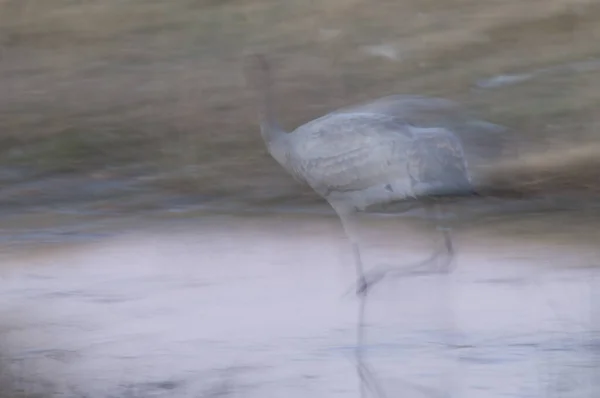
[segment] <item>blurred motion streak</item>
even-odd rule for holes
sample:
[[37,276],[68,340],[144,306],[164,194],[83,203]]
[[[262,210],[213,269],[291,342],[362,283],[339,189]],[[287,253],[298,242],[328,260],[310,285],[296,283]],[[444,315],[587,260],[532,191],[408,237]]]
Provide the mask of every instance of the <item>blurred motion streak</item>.
[[[600,179],[600,2],[591,0],[173,0],[0,0],[0,255],[4,264],[0,302],[0,398],[91,397],[353,396],[356,371],[375,396],[430,396],[451,391],[462,398],[514,396],[575,398],[599,396],[596,291]],[[279,132],[300,130],[317,140],[287,146],[265,145],[256,122],[257,92],[246,88],[248,52],[269,55]],[[361,298],[356,352],[356,307],[341,296],[354,283]],[[358,280],[332,265],[354,261],[358,266]],[[378,166],[395,168],[398,178],[374,171]],[[423,261],[435,235],[444,241]],[[354,249],[346,250],[337,214]],[[356,369],[339,359],[357,354]],[[383,130],[397,132],[390,144],[385,139]],[[455,181],[449,192],[441,181]],[[449,272],[454,255],[459,266]],[[276,136],[263,129],[267,141]]]

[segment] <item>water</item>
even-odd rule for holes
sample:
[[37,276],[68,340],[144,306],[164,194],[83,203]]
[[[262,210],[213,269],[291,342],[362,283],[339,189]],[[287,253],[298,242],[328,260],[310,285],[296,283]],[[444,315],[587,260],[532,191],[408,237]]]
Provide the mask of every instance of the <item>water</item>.
[[[353,355],[357,306],[356,297],[346,294],[352,285],[354,273],[347,244],[334,218],[278,215],[266,218],[218,216],[188,220],[185,225],[120,236],[95,243],[21,255],[4,263],[0,294],[0,339],[6,358],[32,385],[47,380],[64,396],[111,397],[358,397],[358,383]],[[594,334],[594,298],[596,283],[595,253],[579,248],[554,247],[543,243],[493,238],[468,231],[457,234],[458,270],[449,276],[428,276],[384,282],[373,290],[367,308],[367,361],[385,396],[486,398],[507,397],[594,397],[598,344]],[[377,220],[384,225],[364,226],[365,259],[368,264],[403,264],[427,256],[432,236],[394,220]]]

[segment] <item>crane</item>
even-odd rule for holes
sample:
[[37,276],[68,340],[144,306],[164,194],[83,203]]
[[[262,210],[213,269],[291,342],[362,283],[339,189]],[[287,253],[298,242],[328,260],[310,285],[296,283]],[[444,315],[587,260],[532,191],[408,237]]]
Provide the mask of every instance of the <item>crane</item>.
[[[454,253],[450,229],[443,225],[438,199],[477,195],[473,187],[461,141],[453,131],[442,125],[422,127],[418,124],[424,115],[454,111],[455,103],[444,99],[418,96],[392,95],[358,105],[342,108],[302,125],[289,133],[283,130],[275,117],[269,64],[263,54],[251,54],[246,57],[246,81],[260,95],[259,110],[261,135],[271,156],[295,179],[306,184],[327,201],[336,212],[351,244],[358,279],[357,294],[365,294],[374,281],[381,279],[381,272],[368,277],[364,270],[359,245],[356,213],[399,201],[413,200],[423,204],[429,212],[433,210],[444,237],[445,247],[444,253],[437,252],[426,262],[430,265],[438,254],[445,254],[447,260],[430,271],[435,272],[449,272]],[[490,123],[478,122],[478,127],[491,129],[498,127]]]
[[[309,186],[329,203],[338,215],[351,246],[358,281],[356,292],[362,299],[359,314],[358,340],[362,342],[362,326],[366,295],[372,285],[389,272],[381,271],[366,273],[362,263],[356,216],[358,212],[367,211],[374,207],[407,200],[422,203],[429,212],[435,209],[436,219],[443,235],[445,244],[442,251],[436,251],[432,257],[417,265],[421,272],[450,272],[454,251],[449,228],[443,225],[439,199],[475,195],[462,143],[453,130],[442,123],[423,123],[430,116],[453,112],[456,107],[454,102],[439,98],[416,96],[393,95],[358,105],[342,108],[307,123],[288,133],[283,130],[275,117],[270,68],[265,56],[261,54],[247,54],[245,62],[246,81],[259,98],[259,114],[261,135],[271,156],[295,179]],[[496,130],[500,127],[480,120],[466,123],[470,129],[476,128]],[[361,380],[367,378],[365,366],[359,364]],[[442,253],[447,258],[441,265],[436,261]],[[361,386],[361,397],[366,394]]]

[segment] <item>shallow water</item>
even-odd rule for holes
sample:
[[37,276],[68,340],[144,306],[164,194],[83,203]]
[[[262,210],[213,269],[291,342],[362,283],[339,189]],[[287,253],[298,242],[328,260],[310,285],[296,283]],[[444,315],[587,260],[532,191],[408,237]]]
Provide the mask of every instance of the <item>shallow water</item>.
[[[353,355],[356,331],[357,300],[351,292],[354,273],[346,241],[334,218],[304,216],[248,217],[215,216],[203,217],[142,234],[131,234],[85,245],[21,255],[4,263],[0,294],[0,338],[13,367],[34,384],[47,379],[65,396],[112,397],[119,396],[210,397],[227,396],[250,397],[358,397],[358,382]],[[600,387],[595,375],[600,355],[593,331],[600,313],[594,311],[597,272],[595,251],[506,239],[502,240],[466,231],[457,233],[458,269],[449,276],[423,276],[383,282],[373,290],[368,302],[366,355],[373,374],[386,396],[421,397],[593,397]],[[433,235],[390,219],[386,225],[364,225],[365,260],[369,265],[392,264],[400,266],[428,255]]]

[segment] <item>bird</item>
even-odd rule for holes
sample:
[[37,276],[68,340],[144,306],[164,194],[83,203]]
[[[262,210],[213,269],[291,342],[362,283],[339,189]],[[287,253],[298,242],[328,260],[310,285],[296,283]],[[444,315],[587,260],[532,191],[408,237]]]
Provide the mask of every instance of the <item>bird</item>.
[[[375,274],[368,280],[361,257],[356,216],[358,212],[401,201],[413,201],[422,204],[429,213],[434,213],[444,238],[444,253],[435,252],[429,262],[442,253],[446,255],[446,261],[432,271],[449,272],[454,253],[450,230],[442,221],[441,199],[476,196],[462,143],[458,135],[436,118],[457,113],[457,104],[446,99],[413,95],[392,95],[336,110],[287,132],[280,125],[275,115],[270,66],[264,53],[246,54],[245,65],[246,83],[258,94],[260,129],[262,138],[270,155],[296,180],[307,185],[328,202],[340,219],[346,235],[350,241],[358,279],[357,294],[365,294],[375,280],[381,279],[381,273]],[[474,126],[492,131],[503,131],[499,125],[470,119],[462,124],[473,130]]]
[[[393,95],[338,109],[287,132],[279,124],[275,112],[270,65],[264,53],[246,54],[244,65],[246,83],[257,95],[260,133],[270,155],[296,180],[307,185],[328,202],[338,216],[351,246],[357,280],[356,293],[362,299],[359,314],[358,342],[364,339],[362,330],[366,295],[373,285],[391,272],[384,270],[365,272],[360,250],[357,217],[357,213],[398,202],[409,201],[424,206],[428,213],[433,213],[444,238],[444,247],[412,269],[401,271],[399,275],[419,273],[448,273],[455,254],[449,228],[444,222],[441,207],[444,199],[477,196],[462,142],[457,132],[462,125],[466,131],[487,130],[495,132],[502,131],[500,126],[481,121],[456,118],[458,108],[454,102],[445,99],[412,95]],[[360,360],[359,373],[362,381],[371,378],[365,365]],[[437,261],[441,254],[447,259],[440,265]]]

